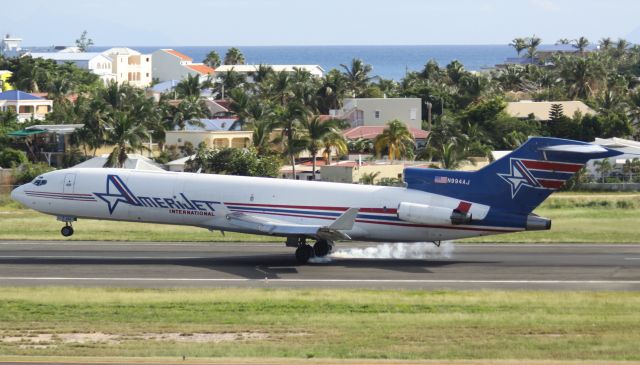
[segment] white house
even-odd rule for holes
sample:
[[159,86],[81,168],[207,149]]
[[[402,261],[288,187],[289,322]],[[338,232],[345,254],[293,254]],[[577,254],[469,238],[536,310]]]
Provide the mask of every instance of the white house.
[[149,86],[152,82],[152,55],[148,54],[144,54],[129,48],[111,48],[101,53],[110,58],[112,62],[112,72],[115,76],[115,81],[121,84],[126,82],[134,86],[143,88]]
[[43,120],[48,112],[52,111],[53,101],[46,99],[31,94],[17,90],[11,90],[0,93],[0,111],[5,111],[12,110],[18,114],[18,119],[20,122],[24,122],[32,118],[39,120]]
[[[271,68],[275,72],[288,72],[293,73],[296,69],[300,69],[308,72],[312,75],[320,78],[324,75],[324,70],[321,66],[317,65],[263,65]],[[233,70],[233,71],[247,76],[248,80],[251,80],[251,74],[256,72],[259,69],[260,65],[221,65],[216,68],[216,72],[220,73],[224,73]]]
[[[617,150],[624,153],[621,155],[609,158],[609,161],[613,169],[613,172],[619,173],[623,173],[623,167],[628,159],[631,161],[635,158],[640,158],[640,142],[636,141],[613,137],[605,139],[597,137],[593,143],[609,148]],[[587,163],[586,168],[589,174],[595,177],[599,177],[600,175],[596,170],[596,160],[591,160]]]
[[101,80],[105,83],[116,80],[115,75],[112,70],[112,59],[100,53],[88,52],[84,53],[66,52],[44,52],[40,53],[36,52],[27,54],[34,58],[38,58],[54,60],[57,64],[72,63],[80,68],[88,70],[99,76]]
[[172,80],[181,80],[185,78],[189,75],[195,76],[200,75],[203,82],[207,76],[214,74],[215,70],[212,68],[202,63],[194,63],[192,58],[172,49],[160,49],[153,53],[153,75],[161,82]]
[[343,102],[343,108],[340,110],[331,110],[331,117],[349,120],[352,127],[365,126],[385,126],[387,122],[396,119],[405,123],[409,128],[422,129],[422,119],[421,98],[345,98]]
[[11,56],[16,55],[22,50],[21,46],[22,40],[23,39],[15,37],[11,37],[10,34],[6,34],[6,36],[0,40],[0,54],[10,55]]

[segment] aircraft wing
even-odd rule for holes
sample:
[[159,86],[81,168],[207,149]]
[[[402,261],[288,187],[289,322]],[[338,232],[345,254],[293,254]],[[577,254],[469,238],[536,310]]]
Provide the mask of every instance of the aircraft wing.
[[334,241],[337,240],[347,240],[351,239],[344,231],[352,229],[359,210],[359,208],[351,208],[346,211],[328,226],[316,225],[306,225],[287,222],[271,218],[261,217],[250,213],[226,211],[225,217],[230,225],[237,227],[257,231],[265,234],[289,236],[292,235],[301,235]]

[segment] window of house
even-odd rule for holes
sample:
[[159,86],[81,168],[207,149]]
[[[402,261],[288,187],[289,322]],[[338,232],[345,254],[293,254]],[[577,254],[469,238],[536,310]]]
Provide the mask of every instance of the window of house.
[[[151,61],[150,60],[147,56],[146,61],[147,62]],[[147,74],[147,76],[148,76],[148,75]]]
[[380,117],[380,112],[381,111],[378,110],[374,111],[374,117],[375,119],[379,119]]
[[308,181],[313,180],[313,176],[307,176],[307,180],[310,180]]
[[416,120],[417,118],[417,110],[416,108],[412,108],[410,111],[410,119],[412,120]]
[[180,139],[179,137],[177,140],[178,143],[181,143],[182,141],[181,137]]

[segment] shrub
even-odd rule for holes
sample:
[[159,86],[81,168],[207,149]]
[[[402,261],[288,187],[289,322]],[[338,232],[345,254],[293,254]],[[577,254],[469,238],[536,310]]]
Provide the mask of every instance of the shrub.
[[28,162],[21,165],[17,168],[16,180],[16,184],[24,184],[30,182],[38,176],[55,169],[44,163],[30,163]]
[[0,167],[8,168],[12,168],[20,165],[28,161],[26,154],[22,151],[17,150],[10,148],[6,148],[0,152]]

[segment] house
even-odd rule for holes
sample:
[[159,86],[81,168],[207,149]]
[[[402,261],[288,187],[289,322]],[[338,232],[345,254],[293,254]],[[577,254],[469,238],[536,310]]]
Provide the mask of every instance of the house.
[[208,148],[225,148],[229,147],[238,148],[250,147],[253,135],[252,131],[241,131],[238,120],[234,118],[220,118],[218,119],[202,119],[198,120],[204,125],[200,126],[187,122],[184,129],[171,131],[166,132],[165,140],[167,145],[184,146],[184,142],[189,142],[195,147],[204,142]]
[[421,129],[422,125],[422,111],[420,98],[345,98],[343,101],[343,108],[340,110],[331,110],[330,114],[333,117],[350,121],[352,127],[363,126],[385,126],[387,122],[398,119],[403,122],[409,127],[417,129]]
[[194,63],[192,58],[172,49],[161,49],[156,51],[152,54],[153,58],[153,73],[155,78],[162,82],[172,80],[181,80],[190,75],[194,76],[199,75],[203,81],[209,76],[214,74],[215,70],[212,68],[202,63]]
[[0,70],[0,92],[6,91],[13,90],[13,86],[9,83],[9,79],[11,78],[12,74],[12,72],[7,70]]
[[[292,73],[296,71],[296,69],[307,71],[312,75],[319,78],[323,77],[324,73],[324,69],[318,65],[262,65],[269,67],[275,72],[287,72]],[[233,70],[235,72],[245,75],[248,81],[253,81],[251,75],[259,70],[260,65],[221,65],[215,69],[217,73],[225,73]]]
[[89,52],[81,53],[59,51],[61,52],[36,52],[27,54],[34,58],[39,58],[52,60],[59,64],[71,63],[82,69],[88,70],[99,76],[102,81],[106,84],[117,80],[113,71],[112,59],[100,53]]
[[11,90],[9,91],[0,92],[0,111],[6,111],[11,110],[17,113],[19,122],[23,122],[32,118],[39,120],[43,120],[48,112],[52,111],[53,101],[46,99],[31,94],[17,90]]
[[51,166],[62,167],[64,155],[68,151],[70,144],[70,137],[76,130],[83,127],[83,124],[70,124],[46,125],[34,125],[21,130],[11,132],[7,135],[23,141],[29,155],[34,161],[45,161]]
[[[383,133],[386,126],[360,126],[347,129],[342,132],[343,136],[348,140],[352,140],[365,139],[373,140],[379,135]],[[418,147],[421,147],[425,145],[429,132],[417,128],[407,127],[415,140]]]
[[110,58],[112,63],[112,72],[117,83],[121,84],[126,82],[134,86],[144,88],[149,86],[152,82],[153,77],[152,72],[152,55],[148,54],[144,54],[129,48],[111,48],[101,53]]
[[188,161],[194,159],[196,155],[191,155],[189,156],[183,157],[176,160],[170,161],[164,165],[168,167],[169,171],[180,172],[184,172],[185,166]]
[[505,111],[508,115],[521,119],[527,119],[529,115],[533,115],[534,119],[540,121],[549,121],[552,104],[558,104],[562,106],[563,114],[568,117],[572,117],[576,112],[580,112],[583,115],[589,114],[593,115],[597,114],[596,112],[581,101],[544,101],[540,102],[528,101],[521,101],[517,102],[508,102]]

